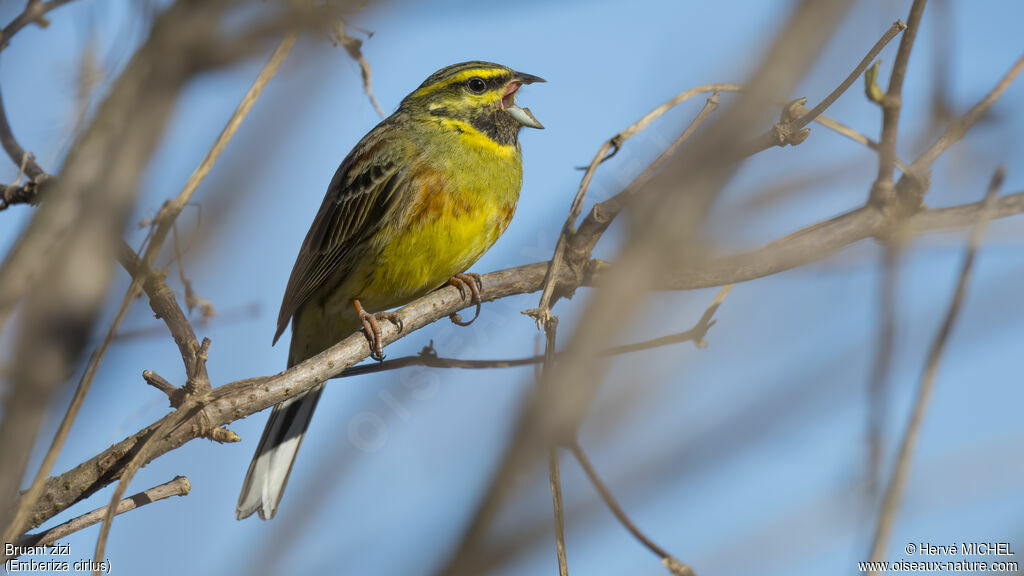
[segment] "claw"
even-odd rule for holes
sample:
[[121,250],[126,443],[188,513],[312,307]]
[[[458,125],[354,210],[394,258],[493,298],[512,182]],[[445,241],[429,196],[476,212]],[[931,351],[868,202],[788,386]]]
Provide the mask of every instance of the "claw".
[[454,313],[449,316],[450,320],[457,325],[462,326],[468,326],[480,315],[482,301],[481,299],[482,281],[480,275],[475,273],[461,273],[455,275],[447,281],[445,285],[450,285],[455,287],[459,290],[461,298],[466,299],[466,289],[468,286],[470,293],[470,302],[476,306],[473,318],[468,321],[463,321],[461,317],[458,313]]
[[382,362],[384,358],[382,338],[382,332],[379,323],[382,320],[387,320],[393,323],[397,328],[400,333],[404,328],[404,324],[398,314],[394,312],[384,312],[373,314],[367,313],[362,307],[358,300],[352,300],[355,307],[371,350],[370,355],[372,359]]

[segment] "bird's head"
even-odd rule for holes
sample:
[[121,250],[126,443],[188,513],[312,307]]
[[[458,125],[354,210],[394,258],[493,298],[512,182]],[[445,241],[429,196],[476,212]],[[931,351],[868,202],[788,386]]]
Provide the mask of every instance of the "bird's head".
[[520,108],[515,101],[516,94],[522,85],[545,81],[537,76],[518,72],[502,65],[479,61],[472,61],[449,66],[437,71],[429,77],[413,92],[403,100],[400,109],[436,118],[458,129],[467,125],[498,143],[504,145],[516,144],[519,129],[523,126],[542,129],[542,125],[527,108]]

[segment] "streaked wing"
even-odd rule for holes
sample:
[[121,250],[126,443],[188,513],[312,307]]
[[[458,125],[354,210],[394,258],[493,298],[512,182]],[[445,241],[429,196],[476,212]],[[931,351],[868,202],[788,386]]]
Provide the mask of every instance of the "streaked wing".
[[288,282],[279,315],[275,343],[298,308],[321,289],[329,280],[343,276],[353,250],[376,231],[393,202],[402,177],[402,170],[394,145],[388,138],[394,134],[390,125],[386,122],[379,125],[362,140],[342,163],[331,182],[320,209],[304,241]]

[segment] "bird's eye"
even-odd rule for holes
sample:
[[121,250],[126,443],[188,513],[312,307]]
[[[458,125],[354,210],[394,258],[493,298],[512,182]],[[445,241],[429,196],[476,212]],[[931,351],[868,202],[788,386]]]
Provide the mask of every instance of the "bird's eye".
[[477,77],[471,77],[467,82],[467,86],[471,92],[476,94],[480,94],[484,92],[486,88],[486,83],[481,78]]

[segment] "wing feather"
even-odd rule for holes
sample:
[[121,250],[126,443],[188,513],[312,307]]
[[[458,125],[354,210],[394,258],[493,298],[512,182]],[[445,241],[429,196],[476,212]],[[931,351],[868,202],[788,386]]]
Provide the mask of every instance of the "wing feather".
[[403,171],[396,152],[393,129],[386,121],[369,133],[350,153],[338,168],[316,217],[306,236],[290,276],[280,310],[274,342],[278,339],[299,307],[327,285],[332,279],[342,277],[349,271],[345,268],[352,263],[354,251],[376,231],[393,205],[403,178]]

